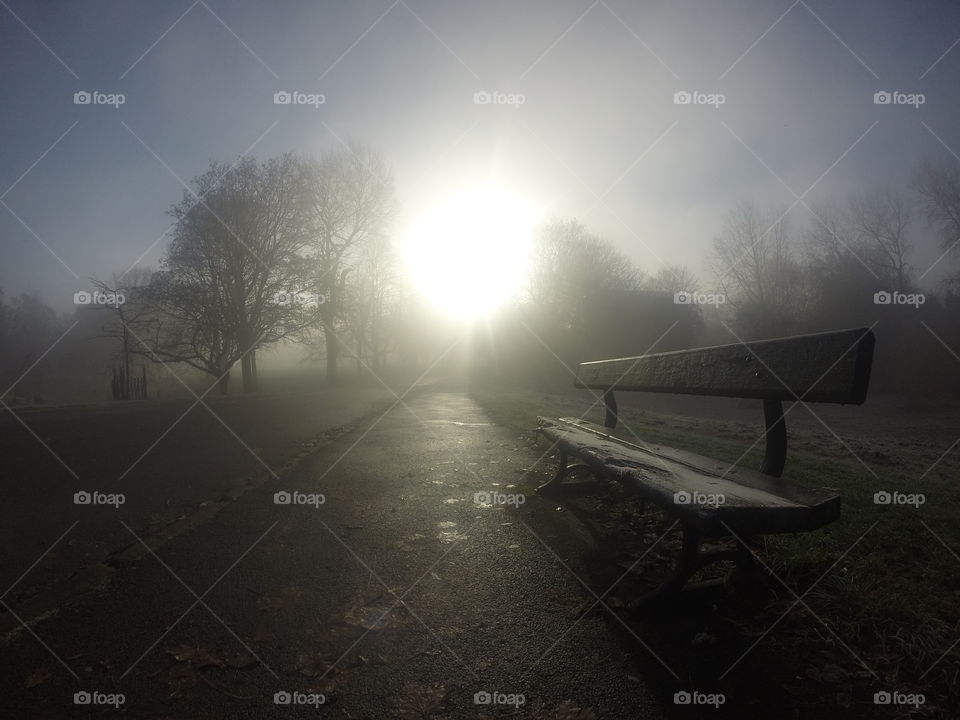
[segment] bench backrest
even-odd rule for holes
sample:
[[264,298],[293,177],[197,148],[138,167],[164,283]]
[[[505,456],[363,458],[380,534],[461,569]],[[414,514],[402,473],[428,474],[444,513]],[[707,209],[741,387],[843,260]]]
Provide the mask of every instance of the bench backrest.
[[847,330],[585,363],[579,365],[575,387],[603,390],[606,410],[605,426],[612,429],[618,424],[618,410],[613,390],[622,390],[762,399],[766,432],[766,451],[761,471],[772,476],[780,477],[786,460],[787,442],[782,401],[801,400],[805,402],[862,404],[867,394],[875,340],[870,328]]
[[861,328],[767,340],[583,363],[579,365],[575,387],[595,389],[638,391],[778,400],[794,400],[798,398],[806,402],[862,404],[867,393],[875,339],[871,329]]

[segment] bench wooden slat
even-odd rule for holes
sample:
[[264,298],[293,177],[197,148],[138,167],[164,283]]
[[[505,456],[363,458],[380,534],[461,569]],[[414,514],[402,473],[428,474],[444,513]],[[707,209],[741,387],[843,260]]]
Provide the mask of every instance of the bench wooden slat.
[[[740,536],[807,531],[823,526],[840,516],[840,497],[828,491],[804,489],[770,476],[742,467],[730,468],[729,464],[681,450],[658,445],[646,449],[611,436],[602,427],[574,418],[552,419],[540,418],[540,431],[567,453],[578,457],[595,470],[629,484],[642,496],[662,506],[706,536],[721,537],[732,531]],[[695,503],[679,504],[674,499],[677,492],[705,495],[723,495],[725,502],[716,506]]]
[[875,340],[872,331],[863,328],[778,339],[591,362],[580,363],[575,384],[579,388],[608,389],[780,400],[794,400],[796,395],[807,402],[861,404],[866,397]]

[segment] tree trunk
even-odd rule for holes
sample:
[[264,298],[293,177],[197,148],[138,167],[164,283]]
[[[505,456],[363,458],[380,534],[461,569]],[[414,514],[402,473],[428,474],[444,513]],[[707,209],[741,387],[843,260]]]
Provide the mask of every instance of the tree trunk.
[[251,368],[250,357],[249,352],[241,357],[241,371],[242,389],[244,394],[252,392]]
[[325,324],[324,329],[326,357],[326,375],[328,382],[336,382],[337,378],[337,364],[339,347],[337,338],[331,327]]
[[257,391],[256,363],[255,354],[255,350],[250,350],[247,354],[242,357],[241,361],[242,381],[243,391],[245,394]]
[[125,385],[123,389],[123,400],[130,400],[130,380],[131,382],[130,368],[129,330],[124,323],[123,330],[123,343],[124,367]]
[[219,391],[221,395],[225,395],[228,393],[228,389],[230,376],[230,372],[228,371],[223,374],[220,377],[218,384]]

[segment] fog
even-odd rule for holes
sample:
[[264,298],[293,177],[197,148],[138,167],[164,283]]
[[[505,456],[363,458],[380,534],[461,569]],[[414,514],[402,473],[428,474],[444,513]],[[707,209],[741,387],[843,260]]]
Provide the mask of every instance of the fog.
[[0,528],[0,715],[12,717],[259,717],[293,710],[347,718],[669,718],[697,708],[716,717],[956,717],[960,696],[956,571],[960,412],[960,5],[947,1],[564,0],[103,3],[0,0],[0,492],[5,510]]

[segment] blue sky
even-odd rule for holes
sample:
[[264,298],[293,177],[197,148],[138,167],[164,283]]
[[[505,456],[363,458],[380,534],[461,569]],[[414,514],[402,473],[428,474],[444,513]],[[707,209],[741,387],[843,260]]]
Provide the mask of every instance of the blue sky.
[[[9,294],[36,290],[57,309],[67,310],[74,291],[137,262],[156,266],[170,221],[165,211],[211,160],[232,160],[244,152],[263,157],[287,151],[318,152],[354,139],[380,147],[393,168],[402,205],[397,235],[448,189],[496,178],[549,216],[577,217],[606,236],[652,274],[662,261],[687,263],[706,278],[703,256],[726,208],[743,198],[789,207],[799,194],[808,205],[883,185],[904,186],[919,160],[960,154],[960,6],[953,2],[729,2],[718,0],[647,2],[476,2],[411,0],[371,2],[20,2],[4,0],[0,8],[0,197],[0,285]],[[285,89],[326,96],[320,107],[273,104],[274,93]],[[924,105],[876,105],[874,92],[923,93]],[[123,105],[75,105],[77,91],[124,94]],[[678,91],[724,94],[722,106],[674,104]],[[921,231],[913,265],[923,272],[939,255]],[[523,95],[523,104],[474,104],[476,92]],[[800,202],[790,214],[799,227],[814,218]]]

